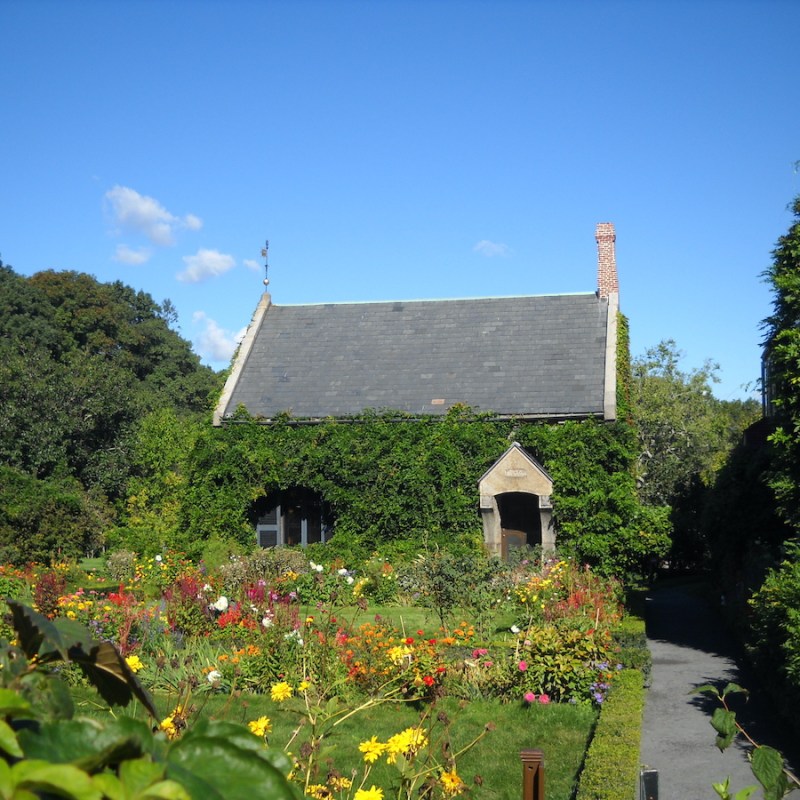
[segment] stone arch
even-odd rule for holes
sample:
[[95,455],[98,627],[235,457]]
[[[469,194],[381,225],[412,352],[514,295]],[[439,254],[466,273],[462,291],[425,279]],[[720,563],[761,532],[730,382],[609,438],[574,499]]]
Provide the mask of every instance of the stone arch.
[[480,502],[485,544],[490,553],[505,558],[513,547],[540,545],[547,552],[555,549],[555,530],[553,525],[551,500],[553,481],[541,465],[515,441],[511,446],[479,480]]

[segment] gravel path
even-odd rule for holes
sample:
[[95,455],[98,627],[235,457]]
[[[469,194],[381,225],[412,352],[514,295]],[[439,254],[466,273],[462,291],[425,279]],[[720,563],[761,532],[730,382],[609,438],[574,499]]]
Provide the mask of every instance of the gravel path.
[[[777,730],[763,700],[759,699],[757,681],[740,666],[737,648],[714,611],[695,585],[654,589],[648,596],[646,613],[648,642],[653,660],[651,683],[646,699],[641,748],[641,761],[644,766],[658,771],[659,800],[712,800],[718,797],[711,785],[730,776],[733,792],[756,783],[743,748],[735,744],[722,753],[714,746],[715,734],[709,718],[719,703],[690,692],[704,683],[723,684],[731,681],[751,690],[748,701],[736,700],[735,711],[747,730],[760,743],[774,745],[787,754],[786,741]],[[760,788],[752,798],[762,798]],[[800,797],[796,791],[791,798]]]

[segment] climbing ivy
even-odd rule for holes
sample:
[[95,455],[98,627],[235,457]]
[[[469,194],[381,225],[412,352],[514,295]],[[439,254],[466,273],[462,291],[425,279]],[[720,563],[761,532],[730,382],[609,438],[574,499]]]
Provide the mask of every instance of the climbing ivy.
[[316,491],[330,505],[335,522],[330,548],[344,555],[362,556],[379,548],[385,553],[416,553],[422,549],[475,550],[482,544],[482,529],[478,509],[478,480],[514,440],[529,448],[554,479],[554,513],[560,543],[608,573],[641,573],[649,560],[663,553],[668,543],[666,524],[638,504],[631,467],[637,442],[628,424],[585,420],[556,425],[494,419],[458,405],[443,416],[418,419],[370,411],[346,420],[332,419],[309,425],[285,416],[266,426],[242,413],[224,427],[202,431],[189,458],[182,524],[189,540],[199,544],[212,537],[233,539],[241,544],[253,543],[253,528],[247,512],[254,502],[280,489],[303,487]]

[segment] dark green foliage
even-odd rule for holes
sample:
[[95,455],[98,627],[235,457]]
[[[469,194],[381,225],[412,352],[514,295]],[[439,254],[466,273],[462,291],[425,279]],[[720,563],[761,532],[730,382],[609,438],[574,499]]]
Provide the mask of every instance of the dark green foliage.
[[15,469],[0,466],[0,561],[19,565],[30,562],[48,563],[53,559],[73,559],[92,554],[98,550],[102,541],[103,531],[108,522],[109,510],[102,497],[85,492],[75,479],[39,480]]
[[180,526],[190,546],[212,537],[234,539],[244,545],[254,542],[253,523],[246,515],[252,503],[276,490],[299,486],[316,491],[330,506],[336,524],[330,547],[338,554],[363,557],[379,547],[384,554],[410,555],[438,549],[476,553],[482,547],[482,529],[478,511],[478,480],[515,439],[530,449],[553,477],[556,489],[553,498],[560,543],[607,573],[641,574],[652,560],[665,552],[668,541],[665,520],[639,504],[631,471],[636,439],[627,423],[606,424],[591,420],[553,425],[492,420],[457,407],[444,417],[410,421],[370,412],[350,421],[327,421],[314,425],[294,424],[288,417],[266,427],[243,415],[223,428],[200,431],[186,468],[186,492]]
[[700,521],[703,539],[708,542],[713,572],[724,588],[731,622],[740,624],[747,619],[745,602],[750,593],[761,584],[769,568],[781,557],[784,542],[791,534],[791,529],[778,517],[773,490],[769,484],[774,456],[768,438],[771,424],[764,420],[750,428],[742,441],[731,453],[726,464],[720,471],[712,490],[708,490]]
[[604,424],[590,420],[583,422],[568,422],[558,426],[530,425],[518,430],[518,440],[535,452],[554,480],[553,499],[559,534],[559,547],[573,547],[578,556],[605,573],[629,576],[648,574],[652,564],[665,554],[669,544],[669,527],[665,512],[641,505],[637,498],[632,468],[635,440],[634,431],[626,423]]
[[773,313],[764,321],[765,337],[765,358],[768,368],[768,392],[773,404],[776,426],[771,438],[777,459],[776,467],[771,483],[776,493],[781,514],[796,530],[800,532],[800,393],[796,390],[800,376],[800,196],[793,201],[792,209],[795,218],[787,233],[779,239],[773,254],[773,264],[764,275],[773,292]]
[[[183,423],[190,417],[206,416],[213,396],[220,388],[220,378],[201,364],[188,343],[168,327],[175,315],[169,302],[159,305],[148,295],[118,283],[104,284],[83,273],[46,271],[26,279],[0,263],[0,446],[0,462],[16,471],[11,477],[29,503],[27,509],[6,490],[0,488],[0,550],[6,559],[46,559],[60,555],[72,557],[90,552],[99,543],[98,524],[113,504],[125,497],[131,473],[137,469],[136,449],[140,422],[150,409],[172,408]],[[76,532],[80,516],[87,516],[83,533]],[[22,474],[43,483],[32,485]]]
[[148,408],[171,406],[186,412],[206,412],[210,407],[210,396],[220,387],[216,375],[201,365],[186,341],[169,329],[161,308],[147,295],[118,283],[104,285],[89,275],[73,272],[42,272],[25,279],[0,264],[0,399],[4,412],[0,426],[0,457],[8,464],[40,478],[69,475],[78,478],[85,487],[98,487],[111,498],[121,496],[130,466],[132,427]]
[[[791,712],[800,702],[800,553],[797,545],[790,545],[787,549],[787,558],[768,573],[762,585],[750,600],[750,622],[749,653],[757,666],[775,677],[771,685],[779,707]],[[799,728],[796,718],[789,717],[795,729]]]
[[644,694],[641,673],[636,670],[623,670],[615,679],[610,693],[603,706],[586,758],[577,793],[577,800],[628,800],[635,796],[640,767],[639,758],[641,724],[644,706]]

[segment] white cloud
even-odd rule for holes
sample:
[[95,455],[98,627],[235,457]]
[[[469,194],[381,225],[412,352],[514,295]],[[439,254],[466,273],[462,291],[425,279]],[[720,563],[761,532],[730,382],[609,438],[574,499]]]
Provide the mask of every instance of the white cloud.
[[235,333],[222,329],[215,320],[209,318],[204,311],[196,311],[193,315],[193,322],[195,326],[200,326],[201,330],[194,340],[195,349],[201,357],[210,361],[230,361],[238,345],[244,336],[246,327]]
[[244,259],[243,262],[244,266],[250,270],[255,272],[260,270],[264,267],[259,262],[253,259]]
[[174,245],[176,232],[182,229],[199,230],[202,226],[202,221],[191,213],[183,217],[175,216],[166,209],[154,198],[142,195],[132,188],[116,185],[104,195],[111,210],[115,223],[122,228],[135,231],[142,234],[155,244],[161,246]]
[[182,257],[187,269],[175,275],[179,281],[187,283],[197,283],[223,274],[233,268],[236,263],[233,257],[215,250],[199,249],[195,255]]
[[505,244],[493,242],[485,239],[476,243],[473,247],[473,251],[490,258],[498,256],[505,257],[509,257],[513,251]]
[[145,263],[150,260],[152,253],[150,249],[145,247],[139,248],[132,248],[125,244],[118,244],[115,253],[114,260],[123,263],[131,265],[140,265]]

